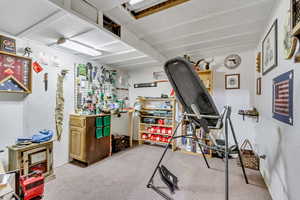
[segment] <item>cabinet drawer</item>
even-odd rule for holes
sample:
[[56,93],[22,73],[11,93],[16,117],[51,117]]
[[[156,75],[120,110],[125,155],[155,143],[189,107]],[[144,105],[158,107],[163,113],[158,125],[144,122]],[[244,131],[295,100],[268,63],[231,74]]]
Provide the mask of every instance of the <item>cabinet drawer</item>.
[[70,119],[70,123],[69,121],[70,126],[72,126],[84,128],[86,123],[85,124],[86,120],[85,118],[71,116]]

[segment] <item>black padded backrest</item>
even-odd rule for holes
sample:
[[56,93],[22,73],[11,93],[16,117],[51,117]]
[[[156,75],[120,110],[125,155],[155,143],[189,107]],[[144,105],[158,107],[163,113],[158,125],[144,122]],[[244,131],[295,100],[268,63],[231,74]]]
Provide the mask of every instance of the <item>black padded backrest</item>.
[[[166,62],[164,69],[171,84],[176,94],[177,98],[182,105],[185,111],[190,114],[195,114],[190,106],[194,104],[198,109],[202,115],[212,115],[219,116],[219,113],[214,103],[212,98],[203,83],[200,79],[198,75],[195,71],[193,65],[181,57],[177,57]],[[206,119],[209,126],[215,126],[218,120]]]

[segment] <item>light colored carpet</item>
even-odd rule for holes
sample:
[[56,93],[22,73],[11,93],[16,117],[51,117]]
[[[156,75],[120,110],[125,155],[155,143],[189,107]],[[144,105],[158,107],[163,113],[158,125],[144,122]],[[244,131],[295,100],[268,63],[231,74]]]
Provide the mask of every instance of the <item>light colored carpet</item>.
[[[163,199],[150,189],[146,189],[147,182],[164,148],[154,146],[144,145],[138,147],[115,154],[111,157],[97,163],[86,168],[83,168],[70,164],[65,165],[56,169],[56,179],[46,184],[45,200],[158,200]],[[169,151],[167,154],[163,164],[179,178],[179,184],[180,190],[173,196],[175,200],[199,200],[203,199],[216,200],[220,200],[224,199],[224,162],[220,159],[209,159],[212,169],[207,169],[205,165],[204,160],[200,157]],[[272,200],[258,172],[251,170],[247,170],[250,185],[245,184],[242,174],[241,168],[237,167],[235,160],[230,160],[230,200]],[[154,183],[159,186],[164,186],[159,178],[159,173]]]

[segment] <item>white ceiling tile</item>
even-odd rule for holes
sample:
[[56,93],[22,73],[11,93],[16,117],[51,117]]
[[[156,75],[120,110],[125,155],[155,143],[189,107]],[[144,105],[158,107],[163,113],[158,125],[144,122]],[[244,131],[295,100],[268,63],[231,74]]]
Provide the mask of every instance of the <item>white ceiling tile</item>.
[[1,0],[0,3],[1,12],[0,13],[0,25],[1,23],[0,29],[13,35],[16,35],[31,26],[37,23],[58,10],[58,9],[51,5],[45,1],[37,0]]

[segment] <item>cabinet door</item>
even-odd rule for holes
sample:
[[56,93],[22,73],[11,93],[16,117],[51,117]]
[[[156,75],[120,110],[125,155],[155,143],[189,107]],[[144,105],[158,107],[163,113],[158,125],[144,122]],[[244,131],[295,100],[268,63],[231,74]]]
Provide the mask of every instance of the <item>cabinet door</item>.
[[85,161],[85,130],[82,128],[74,127],[70,127],[70,157],[81,161]]

